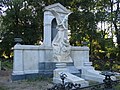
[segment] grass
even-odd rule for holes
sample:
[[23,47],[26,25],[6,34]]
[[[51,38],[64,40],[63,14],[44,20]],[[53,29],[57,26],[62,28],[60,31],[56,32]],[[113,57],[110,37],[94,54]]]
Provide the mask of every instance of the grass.
[[99,82],[88,80],[90,81],[88,81],[90,86],[93,85],[99,84]]
[[[120,82],[119,84],[115,86],[115,90],[120,90]],[[120,80],[120,76],[118,76],[117,79]]]
[[[114,90],[120,90],[120,82],[118,83],[114,86],[113,85]],[[95,85],[100,83],[93,81],[89,81],[89,84],[90,86]],[[118,76],[117,79],[120,80],[120,76]]]
[[[48,88],[53,85],[52,84],[51,82],[52,82],[51,78],[47,78],[37,77],[35,78],[34,78],[23,80],[16,81],[10,82],[6,82],[8,83],[4,82],[0,83],[0,90],[24,90],[22,89],[27,90],[47,90],[47,88]],[[31,88],[33,89],[30,89]]]
[[120,76],[115,77],[120,80]]
[[115,90],[120,90],[120,85],[117,85],[115,88]]
[[0,86],[0,90],[8,90],[6,87],[2,86]]
[[43,77],[41,76],[37,76],[39,77],[35,77],[31,78],[25,80],[28,82],[32,82],[39,81],[46,81],[50,83],[52,82],[52,78]]

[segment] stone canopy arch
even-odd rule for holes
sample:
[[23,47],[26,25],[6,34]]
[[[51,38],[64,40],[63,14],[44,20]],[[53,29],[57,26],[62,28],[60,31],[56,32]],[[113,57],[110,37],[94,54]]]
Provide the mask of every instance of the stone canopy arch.
[[67,9],[62,5],[60,3],[56,3],[45,7],[44,10],[44,42],[43,42],[45,46],[51,46],[52,40],[54,39],[55,35],[56,33],[57,35],[57,30],[55,28],[56,24],[54,15],[48,10],[54,10],[59,14],[61,19],[63,19],[67,14],[71,13],[71,11]]

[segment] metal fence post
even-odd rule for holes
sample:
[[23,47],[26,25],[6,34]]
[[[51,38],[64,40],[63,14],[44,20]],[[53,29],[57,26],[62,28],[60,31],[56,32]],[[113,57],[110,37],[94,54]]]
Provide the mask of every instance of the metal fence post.
[[105,90],[114,90],[113,87],[112,82],[113,82],[111,78],[112,74],[113,73],[108,73],[108,72],[103,75],[105,75],[105,79],[103,81],[105,84],[104,88],[105,86]]

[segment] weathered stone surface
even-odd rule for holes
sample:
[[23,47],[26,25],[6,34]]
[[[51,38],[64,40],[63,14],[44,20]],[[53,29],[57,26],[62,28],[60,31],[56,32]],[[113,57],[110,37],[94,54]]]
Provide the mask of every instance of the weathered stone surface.
[[[100,72],[95,70],[91,65],[92,65],[92,62],[89,61],[89,48],[85,46],[81,47],[76,47],[70,46],[69,41],[67,41],[68,37],[68,24],[67,19],[70,12],[71,14],[71,11],[67,10],[65,7],[58,3],[56,4],[50,5],[46,7],[45,6],[44,13],[44,40],[42,45],[24,45],[16,44],[14,47],[14,58],[13,69],[12,78],[17,80],[18,79],[23,79],[27,77],[27,76],[46,75],[51,75],[51,77],[54,71],[54,81],[57,82],[57,80],[60,81],[59,74],[62,72],[68,72],[66,73],[68,76],[68,81],[77,82],[81,83],[84,82],[87,86],[88,84],[84,79],[97,81],[101,83],[104,77],[105,76],[100,75]],[[61,62],[66,64],[66,68],[59,67],[58,66],[56,70],[56,63],[60,63]],[[82,74],[77,76],[81,76],[82,78],[76,76],[73,76],[78,74]],[[75,79],[73,79],[73,77],[77,78]],[[57,16],[58,14],[59,16],[59,17]],[[61,18],[61,20],[58,19]],[[59,46],[54,46],[57,45]],[[54,59],[57,58],[56,60]],[[52,13],[51,11],[52,9]]]
[[[66,67],[65,63],[58,63],[59,64],[59,67],[57,67],[57,69],[54,70],[54,77],[53,77],[53,81],[54,83],[62,83],[62,81],[61,78],[60,78],[61,74],[65,74],[66,75],[65,82],[71,82],[75,84],[81,84],[81,87],[85,87],[85,86],[88,86],[89,84],[88,82],[81,78],[72,74],[72,75]],[[58,66],[58,65],[57,66]]]

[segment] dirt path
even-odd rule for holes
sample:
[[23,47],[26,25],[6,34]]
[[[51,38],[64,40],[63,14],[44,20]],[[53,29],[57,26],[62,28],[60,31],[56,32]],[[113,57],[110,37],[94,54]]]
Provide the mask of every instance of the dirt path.
[[12,71],[0,71],[0,90],[47,90],[48,87],[49,89],[52,85],[51,80],[49,79],[41,79],[43,78],[36,80],[30,80],[16,81],[12,82],[10,78],[11,72]]

